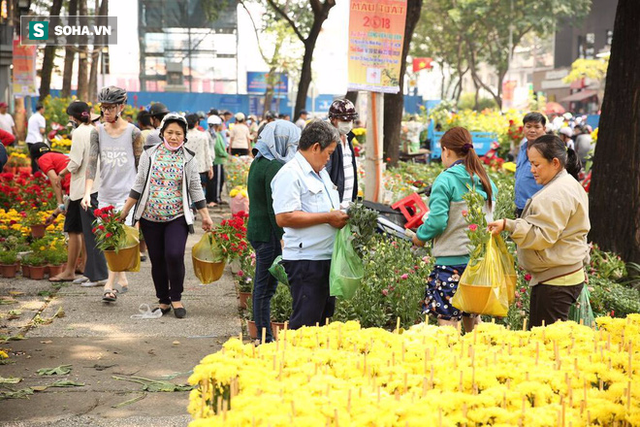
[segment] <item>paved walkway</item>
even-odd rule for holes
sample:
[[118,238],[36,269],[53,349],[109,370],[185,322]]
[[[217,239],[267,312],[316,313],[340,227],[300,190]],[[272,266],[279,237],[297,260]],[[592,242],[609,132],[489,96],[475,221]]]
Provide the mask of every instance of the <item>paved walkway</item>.
[[[189,392],[142,392],[143,385],[121,379],[133,376],[185,385],[191,369],[205,356],[218,350],[228,337],[240,333],[241,327],[234,283],[228,267],[220,281],[210,285],[201,285],[193,273],[190,248],[198,241],[203,232],[197,222],[196,234],[189,237],[185,259],[187,271],[183,301],[188,313],[186,319],[178,319],[171,313],[159,319],[131,319],[143,302],[152,306],[157,302],[151,278],[149,261],[142,263],[140,273],[128,273],[129,292],[120,296],[115,304],[101,303],[102,288],[83,288],[78,285],[67,284],[57,289],[46,280],[37,281],[26,279],[0,279],[0,297],[12,297],[17,303],[0,305],[0,335],[15,337],[22,334],[25,339],[0,343],[0,349],[8,350],[11,363],[0,366],[0,378],[18,377],[23,379],[18,384],[0,385],[0,391],[17,390],[51,384],[60,379],[86,384],[80,387],[48,388],[22,399],[0,399],[0,426],[186,426],[190,420],[187,410]],[[71,373],[60,376],[39,376],[36,371],[42,368],[54,368],[61,365],[72,365]],[[210,210],[214,222],[229,216],[228,211]]]

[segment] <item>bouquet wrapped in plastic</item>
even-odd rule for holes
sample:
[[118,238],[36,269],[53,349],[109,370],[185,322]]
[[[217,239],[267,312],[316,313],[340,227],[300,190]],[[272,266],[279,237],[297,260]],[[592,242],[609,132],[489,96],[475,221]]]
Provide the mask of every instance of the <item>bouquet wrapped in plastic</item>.
[[195,274],[202,284],[208,284],[219,280],[223,273],[226,262],[226,257],[222,249],[215,240],[213,233],[207,232],[202,237],[198,243],[196,243],[192,249],[192,261]]
[[[500,236],[492,236],[484,245],[483,250],[477,252],[482,256],[471,260],[460,279],[457,290],[451,302],[457,308],[467,313],[488,315],[500,317],[504,317],[508,314],[509,303],[514,297],[515,283],[510,285],[510,275],[508,271],[508,260],[511,258]],[[513,264],[511,260],[511,269],[513,269]]]
[[585,325],[591,327],[595,323],[595,319],[590,302],[590,293],[587,286],[585,285],[582,290],[581,293],[576,301],[571,307],[569,313],[568,319]]

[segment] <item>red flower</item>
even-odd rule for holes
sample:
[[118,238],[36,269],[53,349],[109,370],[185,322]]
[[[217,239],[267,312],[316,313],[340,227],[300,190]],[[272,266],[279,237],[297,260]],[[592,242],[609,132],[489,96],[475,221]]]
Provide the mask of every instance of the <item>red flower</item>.
[[93,211],[95,217],[100,217],[101,213],[101,210],[99,209],[95,209],[94,212]]
[[106,233],[105,237],[108,238],[110,238],[112,235],[112,233]]

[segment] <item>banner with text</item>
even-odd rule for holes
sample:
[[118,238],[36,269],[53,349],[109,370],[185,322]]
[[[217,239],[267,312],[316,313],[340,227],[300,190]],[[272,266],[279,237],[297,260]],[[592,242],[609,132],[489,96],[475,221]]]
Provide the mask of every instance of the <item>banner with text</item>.
[[401,62],[406,16],[406,0],[351,0],[350,6],[348,75],[348,90],[363,90],[387,93],[398,93],[399,89]]
[[36,84],[36,46],[25,46],[20,44],[20,40],[13,40],[13,91],[14,95],[23,96],[38,96],[39,94]]

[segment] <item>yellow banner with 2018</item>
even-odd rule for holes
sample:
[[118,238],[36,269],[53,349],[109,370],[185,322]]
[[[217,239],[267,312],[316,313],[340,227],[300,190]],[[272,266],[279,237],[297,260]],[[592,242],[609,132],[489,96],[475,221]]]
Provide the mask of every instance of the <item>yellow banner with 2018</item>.
[[407,4],[407,0],[351,0],[350,7],[348,64],[348,90],[364,90],[387,93],[395,93],[399,91],[400,76]]

